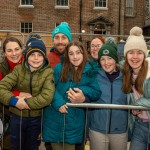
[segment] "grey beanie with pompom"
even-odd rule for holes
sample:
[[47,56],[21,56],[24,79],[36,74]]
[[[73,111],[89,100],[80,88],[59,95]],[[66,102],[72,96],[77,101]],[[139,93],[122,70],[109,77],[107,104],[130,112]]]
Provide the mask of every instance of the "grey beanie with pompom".
[[147,57],[147,46],[145,41],[144,38],[142,29],[139,27],[136,26],[134,27],[130,30],[130,34],[128,38],[124,47],[124,56],[126,57],[127,52],[131,50],[139,50],[144,51],[142,52],[146,55],[144,56]]

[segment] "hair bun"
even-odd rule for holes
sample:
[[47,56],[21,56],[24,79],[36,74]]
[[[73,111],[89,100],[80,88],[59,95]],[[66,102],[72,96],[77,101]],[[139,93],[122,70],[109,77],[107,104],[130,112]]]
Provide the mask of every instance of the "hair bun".
[[130,35],[139,36],[141,36],[143,33],[142,29],[139,27],[136,26],[134,27],[130,30]]

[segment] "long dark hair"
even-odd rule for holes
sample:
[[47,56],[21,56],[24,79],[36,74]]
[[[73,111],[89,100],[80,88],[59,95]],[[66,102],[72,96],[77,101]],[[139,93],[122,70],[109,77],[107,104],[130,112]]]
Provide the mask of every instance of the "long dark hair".
[[[80,82],[84,68],[86,64],[87,60],[87,52],[84,47],[82,43],[80,42],[70,42],[67,46],[65,50],[64,56],[64,60],[61,76],[61,80],[62,82],[66,82],[68,77],[70,77],[72,81],[79,83],[80,83]],[[83,55],[83,62],[79,65],[77,70],[75,70],[75,67],[70,63],[69,56],[68,57],[69,50],[71,46],[77,46],[80,50]]]

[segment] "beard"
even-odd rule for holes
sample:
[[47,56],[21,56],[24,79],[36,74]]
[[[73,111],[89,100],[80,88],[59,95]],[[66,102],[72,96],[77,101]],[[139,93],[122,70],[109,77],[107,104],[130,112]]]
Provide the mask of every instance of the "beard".
[[54,45],[55,51],[60,54],[62,54],[60,55],[64,54],[65,49],[67,45],[65,44],[57,43],[59,44]]

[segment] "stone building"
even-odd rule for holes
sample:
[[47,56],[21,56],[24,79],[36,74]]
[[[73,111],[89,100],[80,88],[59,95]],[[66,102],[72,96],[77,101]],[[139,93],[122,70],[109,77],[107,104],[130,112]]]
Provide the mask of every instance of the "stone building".
[[[145,12],[145,0],[84,0],[12,0],[14,1],[8,0],[1,0],[0,7],[1,7],[0,12],[0,30],[11,30],[21,32],[20,34],[25,37],[23,40],[24,42],[26,40],[26,35],[30,32],[39,32],[47,35],[42,35],[46,43],[49,43],[48,47],[50,47],[52,42],[50,39],[48,34],[50,34],[53,28],[61,22],[64,21],[68,22],[71,28],[71,32],[73,33],[73,37],[80,40],[87,41],[92,37],[88,34],[95,34],[110,35],[108,34],[115,35],[128,35],[131,28],[136,25],[142,27],[144,26]],[[13,33],[5,31],[7,32],[0,31],[0,40],[9,35]],[[84,34],[81,37],[79,33]],[[17,35],[17,33],[14,34]]]

